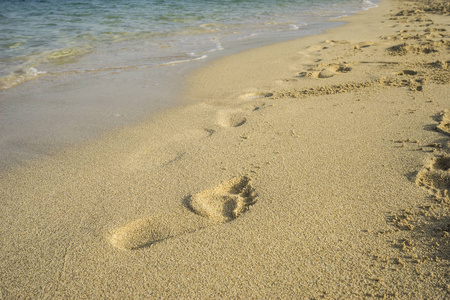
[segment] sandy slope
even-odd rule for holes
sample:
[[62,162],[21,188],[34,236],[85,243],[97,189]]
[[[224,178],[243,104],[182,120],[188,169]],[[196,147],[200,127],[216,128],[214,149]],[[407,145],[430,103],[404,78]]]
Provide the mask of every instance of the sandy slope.
[[449,296],[449,217],[450,159],[447,155],[449,146],[449,85],[449,18],[441,8],[425,13],[414,4],[385,0],[375,9],[347,18],[348,24],[321,35],[256,49],[221,59],[189,76],[186,94],[189,104],[168,111],[145,123],[116,132],[90,144],[67,150],[46,160],[38,161],[0,176],[1,215],[0,220],[0,298],[242,298],[343,299],[379,297],[411,299],[443,299]]

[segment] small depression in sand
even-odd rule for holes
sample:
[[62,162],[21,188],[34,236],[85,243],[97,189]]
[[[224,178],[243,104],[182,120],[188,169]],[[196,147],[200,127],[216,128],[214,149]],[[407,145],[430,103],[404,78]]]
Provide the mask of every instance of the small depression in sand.
[[424,187],[431,190],[432,192],[441,194],[448,195],[450,188],[450,156],[446,155],[445,156],[433,158],[417,175],[416,180],[416,184]]
[[345,64],[329,64],[327,65],[318,65],[314,67],[313,67],[307,72],[302,72],[298,74],[298,77],[303,77],[322,78],[330,78],[338,74],[350,72],[352,68]]
[[224,111],[219,111],[217,115],[217,124],[223,127],[237,127],[241,126],[247,122],[247,119],[242,111],[230,111],[222,110]]
[[445,134],[450,135],[450,110],[447,109],[443,112],[440,124],[437,127],[438,130]]
[[448,171],[449,171],[450,167],[450,156],[445,156],[434,159],[433,168],[437,170]]
[[260,93],[254,92],[256,93],[246,93],[240,96],[239,98],[245,100],[250,100],[262,98],[268,98],[273,96],[273,93]]

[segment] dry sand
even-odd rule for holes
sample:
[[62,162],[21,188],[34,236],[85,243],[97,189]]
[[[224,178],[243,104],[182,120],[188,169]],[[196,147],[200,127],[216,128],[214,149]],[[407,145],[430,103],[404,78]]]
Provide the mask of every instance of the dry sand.
[[363,298],[448,299],[450,291],[449,217],[450,159],[449,153],[450,115],[449,63],[450,25],[447,6],[426,6],[426,12],[417,3],[383,0],[379,7],[345,19],[347,24],[320,35],[252,50],[218,60],[189,77],[185,106],[172,109],[142,124],[122,129],[87,145],[68,149],[52,157],[0,174],[0,299],[74,298],[146,298],[359,299]]

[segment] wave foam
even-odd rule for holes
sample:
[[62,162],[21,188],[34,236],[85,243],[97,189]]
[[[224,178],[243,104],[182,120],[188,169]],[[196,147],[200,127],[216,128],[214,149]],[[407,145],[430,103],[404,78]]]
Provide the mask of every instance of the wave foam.
[[0,90],[4,90],[15,86],[25,82],[36,78],[41,75],[46,74],[46,72],[40,71],[33,67],[29,67],[25,68],[21,68],[17,70],[13,73],[9,75],[0,78]]

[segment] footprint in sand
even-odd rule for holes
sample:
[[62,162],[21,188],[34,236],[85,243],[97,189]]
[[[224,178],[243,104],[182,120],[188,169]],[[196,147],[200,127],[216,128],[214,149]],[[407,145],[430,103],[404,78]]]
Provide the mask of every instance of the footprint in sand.
[[397,74],[400,75],[407,75],[414,76],[418,74],[418,72],[413,70],[404,70],[401,72]]
[[416,180],[416,184],[424,187],[430,190],[434,193],[445,197],[449,197],[450,183],[450,155],[442,155],[444,156],[433,158],[417,175]]
[[[346,73],[352,70],[353,69],[346,64],[342,63],[343,64],[337,64],[321,65],[317,66],[316,68],[310,68],[309,72],[303,72],[299,73],[298,77],[303,77],[324,78],[329,78],[334,76],[340,73]],[[322,66],[321,70],[317,71],[317,69],[315,69]]]
[[184,151],[177,151],[174,147],[170,147],[171,151],[167,151],[162,154],[158,154],[163,147],[169,146],[173,143],[175,144],[184,141],[200,140],[209,137],[214,133],[212,129],[204,128],[206,129],[188,129],[169,136],[165,136],[164,141],[160,143],[156,143],[152,140],[142,139],[142,142],[134,144],[132,150],[125,154],[120,162],[120,167],[125,171],[131,171],[155,169],[166,166],[181,159],[184,155]]
[[324,43],[331,44],[331,45],[340,44],[348,44],[351,42],[344,40],[327,40],[325,41],[324,42]]
[[437,127],[438,130],[445,134],[446,134],[450,135],[450,109],[446,109],[442,114],[441,121],[439,125]]
[[350,67],[345,64],[330,64],[320,71],[317,76],[319,78],[329,78],[339,73],[346,73],[350,71],[351,71],[351,67]]
[[[445,198],[450,199],[450,154],[446,153],[441,156],[436,157],[430,160],[424,167],[416,176],[416,183],[418,186],[422,186],[428,189],[433,193],[437,195]],[[446,109],[442,114],[441,121],[437,128],[440,131],[446,134],[450,134],[450,110]]]
[[[256,103],[259,101],[251,101],[253,102],[246,101],[242,103],[242,100],[241,103],[238,107],[226,109],[222,109],[217,111],[216,124],[222,127],[239,127],[243,125],[247,122],[247,116],[252,112],[259,110],[266,105],[263,103]],[[247,99],[243,96],[239,97],[242,99],[249,100],[264,97],[270,97],[274,95],[271,92],[266,94],[252,94],[254,98],[248,94],[246,94]]]
[[447,48],[450,46],[450,42],[442,40],[440,41],[429,41],[423,42],[416,44],[411,44],[405,43],[394,46],[387,48],[388,54],[392,56],[403,56],[409,54],[423,54],[421,53],[427,54],[439,52],[445,48]]
[[238,217],[243,213],[248,210],[249,206],[256,202],[256,194],[250,183],[250,179],[247,177],[236,177],[217,186],[209,190],[207,190],[187,198],[186,204],[192,211],[201,216],[206,217],[215,222],[223,223],[234,219]]
[[223,127],[237,127],[241,126],[246,123],[247,119],[245,116],[245,113],[241,110],[219,110],[217,114],[217,124]]
[[213,188],[185,198],[184,204],[191,212],[185,210],[180,214],[170,213],[136,220],[114,230],[109,237],[109,242],[116,248],[127,250],[139,249],[169,238],[188,233],[193,232],[199,229],[218,223],[222,223],[230,221],[238,217],[249,209],[256,201],[256,194],[248,177],[245,176],[241,177],[236,177],[224,182]]
[[353,45],[352,48],[352,49],[357,50],[359,50],[363,48],[367,48],[373,45],[376,45],[376,43],[372,41],[367,41],[365,42],[361,42]]
[[[280,85],[284,85],[293,83],[297,83],[298,81],[298,79],[294,78],[286,78],[284,79],[280,79],[275,81],[276,84]],[[299,76],[300,78],[300,75]]]
[[253,100],[263,98],[269,98],[273,96],[273,93],[255,92],[249,92],[251,93],[246,93],[241,95],[239,98],[242,100]]

